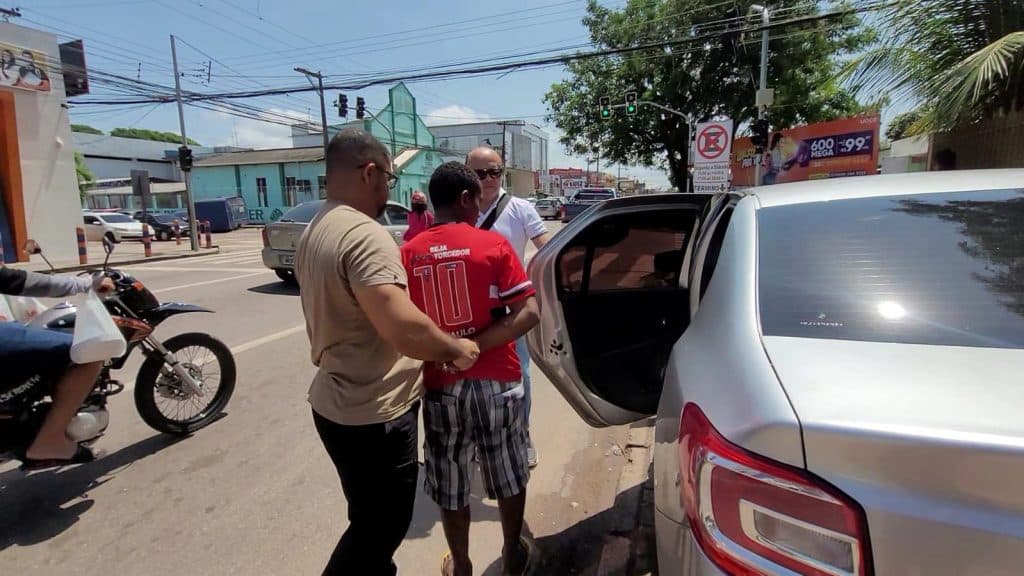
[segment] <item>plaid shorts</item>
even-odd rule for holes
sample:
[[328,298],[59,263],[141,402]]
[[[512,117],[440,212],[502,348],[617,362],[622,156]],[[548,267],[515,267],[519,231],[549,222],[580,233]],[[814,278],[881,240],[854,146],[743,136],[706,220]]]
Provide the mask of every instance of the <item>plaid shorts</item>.
[[520,382],[499,382],[491,380],[460,380],[453,385],[427,392],[424,402],[425,454],[425,491],[442,509],[453,510],[469,505],[470,491],[470,459],[474,445],[478,447],[485,488],[489,499],[508,498],[519,494],[525,489],[529,476],[527,457],[527,437],[523,413],[524,388]]

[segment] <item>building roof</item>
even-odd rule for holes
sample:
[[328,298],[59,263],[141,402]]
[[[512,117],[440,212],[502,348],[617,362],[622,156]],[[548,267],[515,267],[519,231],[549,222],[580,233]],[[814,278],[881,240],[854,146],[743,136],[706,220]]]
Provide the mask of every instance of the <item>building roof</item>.
[[199,167],[288,163],[309,162],[323,161],[324,155],[322,146],[315,147],[291,148],[246,151],[218,154],[195,160],[194,165]]
[[[150,193],[155,194],[176,193],[185,191],[185,184],[182,182],[154,182],[150,184]],[[133,188],[130,186],[124,186],[97,188],[89,189],[86,193],[91,196],[98,195],[133,195]]]
[[393,160],[393,169],[398,172],[422,150],[414,148],[407,148],[399,153]]
[[74,132],[71,137],[77,150],[86,156],[94,156],[155,161],[170,162],[166,155],[166,151],[176,151],[177,145],[171,143]]

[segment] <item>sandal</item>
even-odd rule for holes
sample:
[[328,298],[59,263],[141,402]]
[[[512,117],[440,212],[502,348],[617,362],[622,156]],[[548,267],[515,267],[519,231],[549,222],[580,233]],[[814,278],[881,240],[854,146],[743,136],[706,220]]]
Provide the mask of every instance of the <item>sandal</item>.
[[33,459],[26,457],[22,459],[21,471],[30,472],[69,465],[88,463],[96,460],[97,454],[85,446],[79,445],[74,455],[69,458],[63,459],[54,458],[48,459]]
[[446,552],[442,557],[441,562],[441,576],[454,576],[454,561],[452,557],[450,552]]

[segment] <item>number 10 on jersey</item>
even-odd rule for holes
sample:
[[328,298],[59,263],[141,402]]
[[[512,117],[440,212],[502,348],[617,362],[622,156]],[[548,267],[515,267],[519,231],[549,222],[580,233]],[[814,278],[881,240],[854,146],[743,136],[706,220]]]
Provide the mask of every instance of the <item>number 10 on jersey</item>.
[[472,322],[473,316],[471,306],[465,261],[453,261],[432,265],[420,266],[413,269],[414,276],[419,279],[427,314],[441,327],[448,328]]

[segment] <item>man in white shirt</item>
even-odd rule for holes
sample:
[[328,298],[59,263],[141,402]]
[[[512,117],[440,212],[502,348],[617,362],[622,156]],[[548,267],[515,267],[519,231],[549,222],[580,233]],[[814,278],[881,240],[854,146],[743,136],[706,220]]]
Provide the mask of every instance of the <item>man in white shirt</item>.
[[[479,147],[470,152],[466,160],[467,166],[475,172],[481,182],[482,192],[480,201],[481,211],[477,224],[478,228],[487,223],[491,223],[490,229],[504,236],[510,243],[525,266],[525,254],[527,242],[531,240],[538,249],[548,242],[550,236],[543,221],[532,204],[524,199],[513,196],[502,188],[504,169],[501,157],[494,149],[487,147]],[[531,404],[531,383],[529,370],[530,362],[525,336],[517,341],[516,349],[521,364],[525,394],[524,403],[524,417],[528,430]],[[528,461],[531,468],[537,465],[537,456],[531,438],[528,449]],[[492,218],[492,213],[497,209],[501,209],[496,218]],[[502,199],[507,195],[507,202]]]

